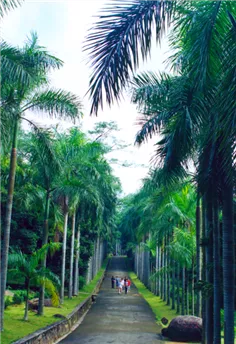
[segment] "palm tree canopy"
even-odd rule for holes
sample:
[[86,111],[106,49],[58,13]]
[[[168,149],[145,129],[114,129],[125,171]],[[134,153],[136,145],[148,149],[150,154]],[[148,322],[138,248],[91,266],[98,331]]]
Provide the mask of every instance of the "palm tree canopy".
[[0,3],[0,17],[3,17],[6,13],[12,9],[13,9],[19,6],[24,0],[1,0]]
[[89,90],[92,101],[91,113],[97,114],[99,107],[103,108],[103,92],[105,92],[106,100],[110,106],[114,100],[119,100],[121,96],[122,91],[130,79],[130,74],[136,70],[139,64],[139,57],[146,58],[150,52],[152,41],[152,25],[155,24],[156,41],[160,40],[171,20],[173,10],[175,6],[175,1],[167,1],[163,0],[155,1],[144,1],[134,0],[128,1],[114,1],[104,9],[98,20],[86,38],[85,50],[88,50],[90,57],[93,70],[90,80],[90,86]]

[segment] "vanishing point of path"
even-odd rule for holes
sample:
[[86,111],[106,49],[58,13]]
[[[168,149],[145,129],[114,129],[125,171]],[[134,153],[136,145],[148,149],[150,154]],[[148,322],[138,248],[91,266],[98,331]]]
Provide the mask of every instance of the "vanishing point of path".
[[148,304],[139,293],[132,283],[130,292],[126,296],[123,292],[120,296],[115,289],[111,289],[111,275],[122,277],[128,276],[128,272],[126,271],[125,258],[119,257],[113,257],[110,261],[104,280],[95,302],[90,309],[79,327],[59,343],[64,344],[135,344],[162,344],[167,342],[160,339],[161,328],[156,323],[154,314]]

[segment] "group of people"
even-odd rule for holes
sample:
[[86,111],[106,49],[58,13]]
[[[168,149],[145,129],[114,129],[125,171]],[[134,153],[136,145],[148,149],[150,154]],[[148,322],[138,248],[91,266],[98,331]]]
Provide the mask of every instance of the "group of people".
[[118,290],[118,294],[121,294],[124,289],[125,293],[126,295],[129,291],[131,286],[131,282],[129,278],[126,277],[122,278],[121,278],[117,276],[116,277],[112,276],[111,281],[111,287],[114,289],[116,285],[116,287]]

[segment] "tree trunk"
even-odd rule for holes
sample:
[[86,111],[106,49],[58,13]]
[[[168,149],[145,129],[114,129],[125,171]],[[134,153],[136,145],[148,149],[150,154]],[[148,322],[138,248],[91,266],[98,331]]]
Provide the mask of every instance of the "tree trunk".
[[176,311],[178,315],[180,312],[180,266],[178,262],[177,267],[177,309]]
[[5,293],[7,280],[8,258],[9,250],[10,234],[11,224],[12,210],[14,190],[17,159],[17,137],[18,133],[19,119],[16,119],[14,128],[13,137],[12,148],[10,162],[10,167],[8,185],[8,190],[6,206],[5,223],[3,241],[2,248],[1,267],[0,265],[1,271],[1,289],[0,287],[1,295],[0,293],[1,305],[0,310],[1,316],[0,325],[0,329],[3,330],[3,323],[5,303]]
[[158,270],[159,258],[159,248],[157,244],[156,247],[156,262],[155,266],[156,270],[155,287],[155,293],[158,297],[159,295],[159,275],[157,273],[159,269]]
[[192,277],[191,285],[192,301],[192,313],[190,314],[195,315],[195,300],[194,296],[195,298],[194,287],[194,258],[192,258],[192,274],[191,279]]
[[[202,259],[202,280],[205,281],[206,281],[206,208],[205,203],[206,205],[206,199],[205,194],[202,198],[202,238],[203,242]],[[202,318],[203,322],[202,331],[202,344],[206,344],[206,299],[205,294],[203,298],[202,296]]]
[[[207,237],[206,260],[206,279],[207,283],[213,286],[213,216],[212,197],[212,193],[208,192],[206,200],[206,225]],[[214,327],[213,314],[213,297],[212,293],[207,297],[206,304],[206,343],[213,343],[213,331]]]
[[164,246],[164,290],[163,301],[166,301],[167,299],[167,274],[166,270],[167,266],[167,261],[166,246],[166,239],[165,237]]
[[[161,270],[161,248],[159,245],[158,256],[158,261],[159,271]],[[161,276],[159,272],[158,276],[158,289],[159,291],[158,296],[160,296],[161,286]]]
[[[200,244],[201,232],[201,216],[200,203],[199,194],[197,198],[196,217],[196,263],[196,280],[198,284],[201,279],[201,248]],[[199,290],[197,290],[196,309],[196,316],[200,317],[201,315],[201,291]]]
[[[167,305],[170,305],[171,293],[170,282],[171,278],[170,267],[171,266],[170,261],[170,256],[168,251],[167,253],[167,268],[166,266],[167,270]],[[169,245],[169,239],[170,241],[169,235],[167,241],[168,239],[167,245]]]
[[73,274],[74,258],[74,250],[75,232],[75,221],[76,217],[75,210],[72,216],[72,228],[71,243],[71,247],[70,264],[70,268],[69,285],[69,290],[68,297],[71,298],[72,298],[73,288],[73,278],[74,272]]
[[186,270],[186,314],[189,315],[189,273],[187,269]]
[[64,295],[65,279],[66,261],[66,253],[67,237],[68,219],[68,197],[65,197],[65,203],[64,218],[64,222],[63,239],[62,258],[61,278],[61,286],[60,299],[62,305],[64,301]]
[[26,292],[25,307],[24,317],[23,319],[24,321],[28,321],[28,308],[29,292],[30,284],[28,280],[27,279],[25,284],[26,288]]
[[175,263],[172,259],[172,310],[176,309],[175,308]]
[[220,258],[220,242],[219,219],[219,213],[218,202],[216,198],[214,201],[213,215],[214,223],[213,230],[214,228],[213,239],[213,248],[214,276],[214,340],[213,344],[221,344],[221,329],[220,308],[221,298],[220,287],[221,289],[220,282],[220,276],[221,270],[220,263],[221,265]]
[[[46,198],[45,208],[44,219],[43,233],[42,246],[48,244],[48,236],[49,232],[48,221],[49,217],[50,201],[50,191],[48,190],[47,189]],[[44,309],[44,287],[43,284],[40,288],[39,298],[38,315],[43,315]],[[42,263],[42,267],[46,268],[46,254],[45,256]]]
[[77,296],[79,292],[79,265],[80,247],[80,227],[78,224],[77,236],[76,241],[77,239],[76,252],[75,264],[74,273],[74,295]]
[[224,344],[234,344],[234,309],[235,285],[234,283],[235,279],[235,273],[234,250],[234,238],[233,215],[233,187],[230,181],[227,181],[223,188],[223,249],[223,274],[224,314]]
[[182,295],[181,310],[181,314],[184,315],[185,315],[185,267],[183,267],[182,270]]
[[164,297],[164,250],[162,247],[161,258],[161,275],[160,273],[161,279],[161,298],[163,301]]

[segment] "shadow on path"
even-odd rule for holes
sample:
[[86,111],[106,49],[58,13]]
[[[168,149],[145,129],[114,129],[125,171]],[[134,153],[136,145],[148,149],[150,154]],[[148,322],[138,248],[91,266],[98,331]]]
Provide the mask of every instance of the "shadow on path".
[[119,257],[113,257],[110,261],[102,286],[94,304],[92,306],[80,326],[59,343],[64,344],[124,344],[145,344],[143,343],[151,344],[166,343],[171,344],[171,342],[167,342],[160,339],[160,335],[161,329],[156,323],[154,314],[148,304],[138,292],[135,286],[131,284],[131,290],[126,296],[124,292],[119,296],[116,289],[111,289],[111,275],[115,276],[124,277],[128,275],[125,263],[125,258]]

